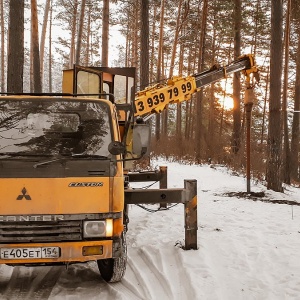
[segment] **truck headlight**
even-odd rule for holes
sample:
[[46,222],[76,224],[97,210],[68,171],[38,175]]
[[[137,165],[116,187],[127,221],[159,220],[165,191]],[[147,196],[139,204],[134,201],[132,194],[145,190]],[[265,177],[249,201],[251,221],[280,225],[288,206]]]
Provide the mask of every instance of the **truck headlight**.
[[85,238],[94,237],[105,237],[112,236],[112,234],[113,224],[112,219],[108,219],[105,221],[84,221],[83,226],[83,235]]

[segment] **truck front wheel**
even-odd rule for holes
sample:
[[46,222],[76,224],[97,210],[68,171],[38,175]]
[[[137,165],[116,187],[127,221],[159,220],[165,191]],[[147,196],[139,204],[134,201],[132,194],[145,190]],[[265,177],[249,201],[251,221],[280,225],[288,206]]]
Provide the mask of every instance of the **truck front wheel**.
[[103,279],[108,282],[118,282],[124,277],[126,268],[127,260],[127,249],[125,232],[123,232],[121,240],[122,244],[122,248],[120,257],[107,259],[98,260],[97,262],[100,273]]

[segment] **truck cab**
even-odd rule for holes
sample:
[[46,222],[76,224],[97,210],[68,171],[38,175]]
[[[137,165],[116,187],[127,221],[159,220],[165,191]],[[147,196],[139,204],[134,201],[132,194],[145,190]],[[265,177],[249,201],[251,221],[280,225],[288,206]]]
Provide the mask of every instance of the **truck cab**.
[[0,203],[0,264],[19,265],[41,265],[64,264],[91,261],[97,261],[101,275],[108,283],[122,280],[126,266],[126,221],[124,217],[124,182],[123,165],[125,129],[129,127],[128,122],[130,115],[130,98],[134,96],[134,84],[135,76],[133,70],[112,70],[96,68],[87,70],[81,66],[65,72],[63,76],[63,95],[18,95],[4,96],[0,98],[0,187],[5,200]]

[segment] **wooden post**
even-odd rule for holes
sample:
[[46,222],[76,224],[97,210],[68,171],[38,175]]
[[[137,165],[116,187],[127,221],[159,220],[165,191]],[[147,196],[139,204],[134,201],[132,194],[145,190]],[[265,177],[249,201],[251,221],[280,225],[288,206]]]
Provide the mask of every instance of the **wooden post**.
[[185,250],[191,250],[189,249],[197,250],[197,232],[198,228],[197,221],[197,181],[195,180],[184,180],[184,187],[187,191],[188,196],[187,194],[188,200],[184,203],[185,219]]
[[[161,189],[166,189],[167,187],[167,166],[160,166],[161,180],[160,178],[159,187]],[[167,203],[160,203],[160,208],[165,208],[167,207]]]

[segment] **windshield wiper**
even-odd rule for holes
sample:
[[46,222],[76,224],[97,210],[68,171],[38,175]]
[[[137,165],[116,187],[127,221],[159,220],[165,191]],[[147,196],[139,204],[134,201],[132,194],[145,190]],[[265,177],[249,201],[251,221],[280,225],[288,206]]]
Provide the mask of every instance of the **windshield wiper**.
[[51,156],[48,154],[38,154],[34,153],[18,152],[2,152],[4,153],[0,153],[0,156],[14,157],[21,156],[38,157],[40,157]]
[[55,157],[51,160],[40,162],[33,165],[34,168],[37,168],[39,166],[52,163],[53,162],[59,161],[63,161],[67,158],[65,157],[61,157],[60,155],[59,157]]
[[105,156],[94,154],[79,153],[77,154],[72,154],[72,157],[84,158],[97,159],[110,159],[106,156]]
[[61,156],[55,157],[51,160],[40,162],[32,166],[35,168],[36,168],[39,166],[47,164],[51,164],[53,162],[64,161],[71,158],[80,158],[97,159],[102,159],[100,160],[106,159],[104,160],[108,159],[108,157],[99,155],[90,155],[83,153],[79,153],[81,154],[73,154],[69,156]]

